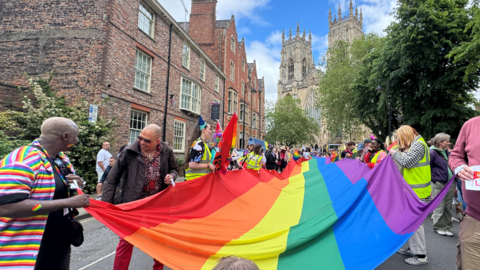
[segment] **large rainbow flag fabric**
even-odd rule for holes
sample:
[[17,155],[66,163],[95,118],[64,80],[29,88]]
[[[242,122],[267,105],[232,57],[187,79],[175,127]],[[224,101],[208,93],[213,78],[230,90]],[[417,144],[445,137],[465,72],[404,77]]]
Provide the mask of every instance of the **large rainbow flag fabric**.
[[357,160],[346,159],[333,163],[324,158],[301,159],[297,162],[291,162],[281,174],[261,169],[259,174],[248,170],[230,171],[225,174],[215,173],[191,181],[179,183],[154,196],[137,201],[116,206],[101,201],[91,200],[91,205],[86,210],[121,237],[173,269],[212,269],[220,258],[231,254],[251,259],[262,269],[374,269],[399,249],[417,229],[432,210],[438,205],[452,182],[429,204],[421,202],[400,175],[391,158],[387,158],[372,170]]

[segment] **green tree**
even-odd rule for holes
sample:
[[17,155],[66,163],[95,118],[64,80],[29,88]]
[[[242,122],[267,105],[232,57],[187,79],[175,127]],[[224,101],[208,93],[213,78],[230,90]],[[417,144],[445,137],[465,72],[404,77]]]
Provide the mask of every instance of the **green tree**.
[[[373,70],[384,47],[385,42],[385,38],[373,33],[365,35],[361,38],[354,41],[351,48],[351,54],[357,60],[356,67],[357,74],[352,89],[352,104],[355,113],[362,123],[372,131],[374,135],[385,142],[388,132],[388,109],[386,92],[379,93],[377,89],[379,82]],[[396,118],[399,114],[398,109],[392,108],[392,130],[399,126]]]
[[350,53],[351,47],[348,42],[338,41],[335,45],[329,48],[322,64],[325,71],[320,81],[317,91],[317,106],[322,110],[322,121],[330,132],[336,134],[340,130],[345,134],[354,134],[359,131],[358,129],[361,123],[360,119],[358,118],[352,105],[352,99],[353,91],[352,87],[357,74],[356,67],[358,63]]
[[471,36],[465,29],[470,21],[466,7],[468,0],[398,0],[398,7],[394,13],[395,20],[387,29],[387,41],[377,64],[374,68],[378,81],[382,83],[385,90],[385,79],[389,79],[390,90],[392,98],[392,107],[402,112],[404,123],[413,126],[426,138],[430,138],[438,132],[446,132],[456,137],[464,121],[476,115],[475,111],[470,106],[474,101],[472,93],[478,83],[478,74],[470,74],[466,80],[462,80],[470,63],[467,59],[454,61],[446,55],[463,43],[471,41]]
[[266,118],[267,128],[266,141],[274,143],[275,142],[279,142],[283,145],[292,145],[306,143],[312,143],[314,140],[314,135],[319,133],[319,125],[315,120],[306,116],[300,105],[300,101],[288,95],[280,100],[278,102],[275,106],[268,106],[266,112]]
[[[35,99],[34,101],[25,96],[23,102],[24,106],[20,112],[12,111],[8,111],[0,112],[0,127],[12,136],[10,136],[0,133],[0,144],[4,141],[9,142],[0,148],[1,154],[6,154],[18,147],[29,143],[39,137],[41,124],[45,119],[56,116],[68,118],[74,121],[79,128],[79,142],[71,152],[67,153],[76,171],[87,183],[86,187],[87,191],[93,191],[96,185],[97,175],[95,171],[96,157],[97,153],[102,146],[103,141],[114,141],[113,129],[116,127],[115,120],[106,120],[99,116],[96,123],[90,123],[88,120],[89,103],[84,100],[72,104],[68,104],[63,96],[57,96],[55,92],[50,88],[49,83],[55,74],[52,72],[48,80],[41,79],[35,80],[32,78],[27,78],[30,86],[29,91],[33,92]],[[102,106],[103,102],[96,105]]]
[[468,23],[464,32],[466,34],[472,39],[470,40],[461,42],[460,46],[458,46],[452,49],[448,56],[454,58],[454,64],[456,64],[463,61],[467,61],[469,63],[465,71],[464,80],[468,80],[470,74],[478,74],[480,67],[480,1],[477,0],[472,1],[472,5],[468,11],[468,15],[471,19]]
[[345,134],[349,134],[354,137],[359,134],[363,134],[361,123],[371,129],[376,136],[385,139],[388,129],[387,111],[385,102],[381,102],[381,94],[376,91],[378,83],[376,79],[372,79],[371,71],[380,52],[385,39],[373,33],[369,33],[351,43],[340,41],[330,48],[324,58],[324,69],[326,70],[319,84],[317,105],[322,109],[322,117],[326,125],[330,132],[337,133],[339,129]]

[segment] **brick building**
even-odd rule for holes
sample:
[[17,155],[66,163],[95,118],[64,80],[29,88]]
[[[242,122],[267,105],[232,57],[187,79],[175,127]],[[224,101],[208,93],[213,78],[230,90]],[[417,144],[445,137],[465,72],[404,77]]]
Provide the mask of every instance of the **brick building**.
[[223,105],[224,115],[224,122],[228,123],[234,112],[238,112],[239,119],[237,139],[237,147],[243,147],[243,131],[245,128],[245,138],[253,137],[263,139],[265,135],[264,107],[265,97],[264,81],[262,78],[261,89],[256,70],[256,62],[248,63],[247,58],[244,39],[239,40],[236,29],[235,19],[233,14],[229,20],[216,20],[216,10],[217,0],[192,0],[192,4],[190,17],[190,21],[179,23],[220,68],[227,77],[225,81],[225,97]]
[[[225,84],[226,75],[212,58],[183,29],[156,0],[87,0],[83,1],[61,0],[53,2],[46,0],[33,1],[19,0],[5,3],[2,12],[3,16],[0,29],[0,84],[26,86],[25,73],[34,76],[43,75],[56,68],[58,75],[52,82],[52,88],[60,91],[71,102],[83,98],[90,102],[97,102],[108,96],[107,105],[101,109],[100,114],[109,118],[116,118],[118,123],[116,151],[121,144],[135,140],[141,129],[147,124],[154,123],[165,129],[163,136],[177,154],[182,154],[197,122],[199,114],[214,127],[216,120],[210,118],[211,103],[224,104]],[[1,87],[0,91],[9,91],[10,87]],[[218,120],[224,120],[222,112]]]

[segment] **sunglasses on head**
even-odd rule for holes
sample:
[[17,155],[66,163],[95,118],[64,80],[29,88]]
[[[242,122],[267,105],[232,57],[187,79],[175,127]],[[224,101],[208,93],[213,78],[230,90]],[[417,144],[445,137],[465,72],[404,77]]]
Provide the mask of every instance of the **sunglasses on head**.
[[140,136],[137,137],[137,138],[140,143],[142,141],[142,139],[145,143],[150,144],[152,141],[148,139],[146,139]]

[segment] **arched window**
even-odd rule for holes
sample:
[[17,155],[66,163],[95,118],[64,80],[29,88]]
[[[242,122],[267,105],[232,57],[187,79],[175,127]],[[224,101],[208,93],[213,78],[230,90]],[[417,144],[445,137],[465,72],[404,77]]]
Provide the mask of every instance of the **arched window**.
[[288,80],[292,80],[294,77],[294,63],[292,59],[290,59],[288,63]]
[[302,62],[302,78],[305,78],[307,74],[307,68],[306,59],[304,58]]
[[317,96],[315,90],[312,90],[309,95],[306,101],[305,111],[305,115],[308,117],[313,118],[318,124],[320,128],[321,125],[321,111],[318,107],[317,109],[315,102],[316,104]]

